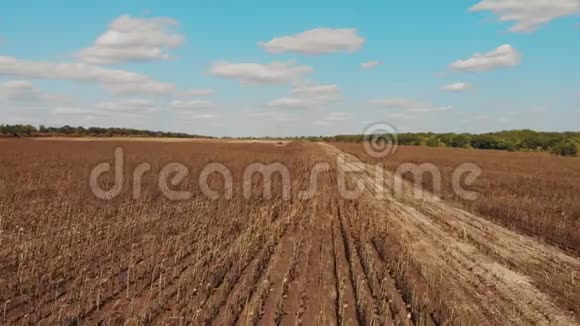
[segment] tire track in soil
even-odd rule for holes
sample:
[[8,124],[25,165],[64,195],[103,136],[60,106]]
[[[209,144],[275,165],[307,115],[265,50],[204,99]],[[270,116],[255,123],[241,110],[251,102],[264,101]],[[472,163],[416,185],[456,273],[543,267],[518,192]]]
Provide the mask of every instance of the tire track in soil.
[[[546,245],[526,236],[517,234],[474,215],[450,206],[432,196],[426,195],[420,202],[412,200],[412,189],[407,182],[403,200],[397,199],[388,191],[385,201],[372,196],[379,188],[374,177],[375,170],[373,166],[365,164],[365,174],[353,176],[356,181],[361,181],[370,195],[360,198],[362,202],[381,214],[384,224],[389,224],[390,232],[385,236],[395,239],[408,254],[410,263],[406,268],[415,268],[430,284],[427,293],[414,293],[414,296],[423,295],[432,296],[435,291],[443,298],[450,317],[459,322],[466,320],[476,321],[480,324],[502,324],[575,325],[574,319],[565,308],[556,305],[557,300],[549,292],[571,295],[558,288],[540,290],[529,275],[534,275],[539,267],[530,265],[524,269],[514,264],[505,264],[511,259],[504,253],[511,253],[517,256],[512,261],[533,261],[543,257],[553,258],[550,264],[558,264],[572,274],[580,269],[580,261],[553,247]],[[494,250],[505,259],[497,259],[497,255],[491,255],[455,232],[449,232],[442,221],[455,224],[457,229],[469,229],[471,237],[480,241],[482,246],[491,235],[500,235],[501,240],[496,242]],[[354,156],[346,154],[329,145],[321,144],[330,155],[347,157],[347,164],[361,163]],[[423,214],[420,207],[432,208],[432,214]],[[392,174],[382,171],[387,176],[386,180],[395,180]],[[485,227],[473,228],[471,223],[478,223]]]

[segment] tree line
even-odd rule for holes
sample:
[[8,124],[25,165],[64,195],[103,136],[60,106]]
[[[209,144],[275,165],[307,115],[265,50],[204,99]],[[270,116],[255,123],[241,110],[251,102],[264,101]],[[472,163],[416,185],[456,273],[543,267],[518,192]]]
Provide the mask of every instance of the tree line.
[[[580,143],[580,132],[539,132],[527,130],[514,130],[480,134],[460,133],[402,133],[397,135],[398,145],[442,147],[465,148],[512,151],[544,151],[563,156],[577,156]],[[124,136],[159,137],[186,138],[213,138],[205,136],[183,133],[143,130],[126,128],[74,127],[69,126],[55,127],[24,125],[10,125],[0,124],[0,136],[21,137],[35,137],[58,136],[78,137],[89,136],[101,137]],[[353,135],[288,137],[284,138],[274,137],[245,137],[236,139],[315,141],[338,142],[364,142],[364,135]]]
[[[517,151],[544,151],[549,152],[555,155],[568,156],[577,156],[580,143],[580,132],[538,132],[531,130],[511,130],[489,133],[478,134],[462,133],[402,133],[397,136],[399,145],[439,147],[468,148],[490,150]],[[354,142],[361,142],[365,139],[363,135],[340,135],[332,137],[323,137],[324,140]]]
[[86,128],[81,126],[75,127],[66,125],[61,127],[46,127],[41,124],[38,128],[31,125],[12,125],[0,124],[0,135],[7,137],[41,137],[54,136],[77,137],[89,136],[100,137],[127,136],[154,137],[187,138],[212,138],[210,137],[183,133],[143,130],[127,128],[108,128],[92,127]]

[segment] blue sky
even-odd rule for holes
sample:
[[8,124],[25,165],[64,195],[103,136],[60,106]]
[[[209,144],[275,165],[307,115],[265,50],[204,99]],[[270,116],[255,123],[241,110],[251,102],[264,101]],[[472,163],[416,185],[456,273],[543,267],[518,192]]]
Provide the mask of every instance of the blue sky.
[[521,128],[541,130],[577,130],[580,119],[580,2],[576,0],[539,0],[534,2],[509,0],[464,1],[174,1],[170,3],[159,1],[41,2],[25,1],[3,4],[0,13],[0,123],[23,123],[52,125],[115,126],[207,134],[217,136],[253,136],[326,135],[362,132],[369,123],[386,121],[401,131],[460,131],[477,132]]

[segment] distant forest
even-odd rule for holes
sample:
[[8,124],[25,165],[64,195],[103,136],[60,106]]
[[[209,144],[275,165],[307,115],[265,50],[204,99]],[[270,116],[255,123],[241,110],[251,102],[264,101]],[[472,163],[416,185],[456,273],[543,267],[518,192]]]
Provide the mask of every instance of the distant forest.
[[[466,148],[492,150],[515,151],[545,151],[556,155],[567,156],[577,156],[579,145],[580,147],[580,132],[538,132],[531,130],[513,130],[479,134],[460,133],[462,134],[450,133],[403,133],[398,135],[398,145],[405,145],[418,146],[441,147]],[[361,135],[339,135],[326,140],[353,142],[362,142],[365,136]]]
[[[398,145],[464,148],[512,151],[543,151],[562,156],[577,156],[580,145],[580,132],[538,132],[531,130],[510,130],[483,134],[455,133],[403,133],[398,135]],[[123,128],[75,127],[68,126],[58,127],[51,127],[24,125],[0,125],[0,136],[9,137],[39,137],[56,136],[79,137],[87,136],[102,137],[125,136],[189,138],[213,138],[207,136],[168,132],[143,130]],[[272,137],[246,137],[238,139],[281,139],[299,141],[354,142],[360,142],[364,141],[364,135],[348,135],[280,138]]]
[[41,125],[37,128],[31,125],[8,125],[0,124],[0,136],[9,137],[49,137],[53,136],[76,137],[86,137],[84,136],[95,137],[134,136],[139,137],[159,137],[182,138],[212,138],[212,137],[182,133],[155,131],[124,128],[76,127],[72,127],[67,125],[60,127],[46,127]]

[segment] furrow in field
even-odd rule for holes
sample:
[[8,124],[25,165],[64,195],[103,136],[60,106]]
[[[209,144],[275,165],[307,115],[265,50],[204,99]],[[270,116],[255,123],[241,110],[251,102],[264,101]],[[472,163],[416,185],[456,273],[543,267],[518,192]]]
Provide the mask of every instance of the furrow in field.
[[262,282],[258,285],[259,291],[253,296],[242,315],[242,324],[274,325],[279,322],[284,314],[283,307],[284,298],[286,298],[289,284],[295,275],[295,268],[297,260],[304,243],[303,235],[304,227],[304,220],[300,219],[301,213],[296,218],[294,225],[290,231],[291,234],[284,238],[281,243],[278,251],[275,255],[275,260],[266,273]]
[[352,271],[347,256],[345,240],[340,227],[341,222],[337,216],[333,215],[332,220],[333,250],[335,258],[335,265],[337,282],[336,286],[339,294],[338,301],[338,307],[339,325],[357,325],[359,320],[356,304],[356,300],[352,282]]
[[280,280],[272,280],[263,277],[269,274],[269,270],[274,269],[280,260],[279,257],[282,253],[287,253],[291,235],[285,231],[289,228],[289,224],[284,224],[285,232],[280,236],[275,236],[275,238],[265,243],[263,251],[258,254],[247,270],[240,278],[228,296],[225,302],[220,308],[217,315],[213,321],[213,324],[218,325],[234,324],[237,322],[243,323],[248,319],[241,319],[242,313],[246,306],[247,306],[256,290],[262,286],[270,287],[272,282]]
[[347,221],[344,215],[350,213],[339,210],[338,215],[341,227],[342,239],[343,237],[351,272],[351,281],[353,285],[356,297],[356,301],[355,304],[357,308],[360,323],[365,324],[380,323],[386,320],[379,315],[375,300],[372,295],[368,280],[364,273],[359,255],[355,247],[356,246]]
[[279,324],[284,325],[296,325],[302,322],[307,303],[309,305],[307,294],[310,289],[307,287],[307,277],[310,269],[309,265],[312,264],[312,259],[314,252],[314,245],[312,239],[316,236],[315,229],[315,221],[312,210],[309,207],[300,218],[303,219],[306,226],[304,230],[303,237],[301,241],[301,251],[296,258],[294,269],[289,275],[290,277],[287,293],[281,305],[282,316],[279,319]]

